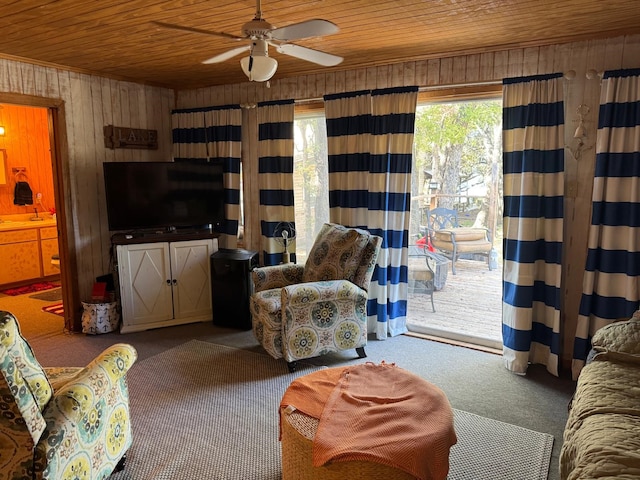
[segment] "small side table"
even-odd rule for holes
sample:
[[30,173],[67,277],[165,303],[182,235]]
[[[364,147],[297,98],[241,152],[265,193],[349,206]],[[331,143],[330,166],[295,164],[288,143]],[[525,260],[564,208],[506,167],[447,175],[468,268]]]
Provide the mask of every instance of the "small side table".
[[252,326],[249,304],[249,299],[254,290],[251,278],[251,270],[258,266],[258,252],[239,249],[221,249],[211,255],[210,259],[211,279],[211,292],[213,321],[215,325],[246,330],[250,330]]

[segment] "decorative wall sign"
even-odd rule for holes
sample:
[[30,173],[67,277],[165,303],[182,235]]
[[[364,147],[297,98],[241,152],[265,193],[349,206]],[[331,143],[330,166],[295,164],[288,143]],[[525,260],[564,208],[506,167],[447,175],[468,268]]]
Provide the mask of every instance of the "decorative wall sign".
[[123,127],[118,127],[111,125],[106,125],[103,130],[104,133],[105,147],[113,149],[118,148],[143,149],[158,149],[157,136],[157,130],[138,129]]

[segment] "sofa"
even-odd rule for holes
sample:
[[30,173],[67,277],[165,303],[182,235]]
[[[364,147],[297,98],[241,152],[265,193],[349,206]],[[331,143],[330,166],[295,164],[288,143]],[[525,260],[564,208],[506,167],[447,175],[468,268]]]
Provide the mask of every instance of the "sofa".
[[640,318],[637,312],[633,319],[613,323],[598,330],[592,338],[592,350],[587,363],[580,373],[575,393],[571,401],[560,457],[560,472],[562,480],[601,479],[640,479]]

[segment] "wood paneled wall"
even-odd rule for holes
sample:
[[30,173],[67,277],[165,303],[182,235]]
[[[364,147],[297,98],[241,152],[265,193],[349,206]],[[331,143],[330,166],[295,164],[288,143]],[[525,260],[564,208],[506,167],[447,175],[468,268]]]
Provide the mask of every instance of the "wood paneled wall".
[[[0,137],[0,149],[6,150],[7,169],[9,183],[4,186],[0,186],[0,217],[4,215],[33,213],[35,207],[40,213],[45,206],[47,211],[54,206],[53,179],[48,126],[48,113],[46,108],[22,107],[6,104],[0,106],[0,125],[5,126],[5,135]],[[13,204],[15,181],[28,181],[34,196],[34,204],[30,206],[18,206]],[[26,169],[26,174],[16,177],[11,170],[18,167]],[[36,193],[42,193],[42,205],[36,203]]]
[[[270,88],[261,83],[245,83],[179,92],[8,60],[0,60],[0,104],[4,93],[59,99],[64,102],[66,125],[66,162],[61,173],[67,182],[63,193],[68,214],[66,227],[72,236],[77,264],[74,268],[81,298],[87,298],[96,276],[109,272],[109,253],[110,237],[107,227],[101,163],[108,161],[171,159],[171,124],[170,111],[174,108],[186,108],[230,104],[251,104],[259,101],[292,98],[299,100],[320,99],[324,94],[365,89],[410,85],[431,89],[500,82],[503,78],[575,70],[576,77],[566,82],[567,116],[567,143],[571,141],[574,126],[572,114],[580,104],[589,105],[592,116],[586,118],[590,139],[594,139],[599,91],[598,77],[589,81],[584,74],[592,69],[598,72],[614,69],[640,67],[640,35],[599,40],[482,53],[457,57],[435,58],[362,69],[273,80]],[[580,296],[591,201],[591,187],[595,154],[592,148],[578,162],[569,153],[566,158],[566,208],[564,318],[569,323],[575,321]],[[132,150],[109,150],[104,147],[102,129],[107,124],[137,128],[158,129],[160,148],[156,151]],[[257,153],[253,134],[243,134],[243,159],[246,169],[256,164]],[[255,134],[255,109],[247,109],[244,119]],[[251,211],[251,203],[244,211]]]
[[[72,282],[77,284],[77,299],[88,300],[96,277],[110,272],[110,234],[107,223],[102,166],[104,161],[150,160],[168,160],[172,159],[171,112],[175,105],[174,92],[168,89],[157,88],[59,69],[0,59],[0,103],[32,105],[35,99],[50,99],[62,101],[65,123],[60,130],[66,138],[58,140],[63,148],[61,171],[56,173],[64,180],[64,190],[61,194],[67,214],[64,226],[69,237],[67,256],[73,260]],[[133,128],[154,129],[158,131],[158,150],[109,149],[104,146],[103,127],[110,124]],[[74,324],[79,325],[80,310],[78,304],[73,306]]]
[[640,62],[640,35],[538,47],[533,47],[435,59],[428,59],[340,72],[302,76],[270,81],[270,89],[266,83],[248,82],[237,84],[177,92],[177,108],[186,108],[231,104],[248,104],[266,100],[293,99],[299,100],[318,99],[327,94],[367,89],[414,85],[429,89],[497,82],[501,82],[503,78],[568,71],[573,70],[579,73],[591,69],[598,71],[637,67]]
[[[292,98],[298,100],[319,99],[326,94],[367,89],[414,85],[426,90],[459,87],[499,82],[504,78],[574,71],[576,76],[565,81],[566,121],[566,143],[571,146],[577,122],[576,108],[581,104],[590,107],[590,113],[585,119],[589,136],[586,144],[594,145],[595,139],[600,87],[599,77],[587,78],[587,72],[640,67],[640,35],[509,50],[435,59],[429,59],[328,74],[311,75],[272,81],[269,89],[265,83],[249,83],[177,92],[177,108],[186,108],[230,104],[252,104],[260,101]],[[586,258],[588,229],[590,221],[592,184],[595,159],[595,148],[590,148],[577,161],[567,149],[565,168],[566,174],[565,221],[563,273],[563,304],[562,315],[565,328],[563,363],[568,365],[582,289],[582,280]],[[255,129],[252,123],[246,122],[254,133],[243,142],[243,163],[246,172],[257,162],[255,145]],[[248,248],[257,249],[258,239],[251,236],[251,229],[260,225],[248,216],[245,234]],[[245,200],[252,202],[245,209],[248,215],[256,210],[257,198],[245,190]],[[255,109],[248,109],[246,117],[255,116]]]

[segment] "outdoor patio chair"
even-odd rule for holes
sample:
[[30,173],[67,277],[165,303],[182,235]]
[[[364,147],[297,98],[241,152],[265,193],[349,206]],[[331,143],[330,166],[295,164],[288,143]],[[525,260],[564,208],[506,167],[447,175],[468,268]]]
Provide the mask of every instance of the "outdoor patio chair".
[[433,253],[429,251],[427,245],[408,245],[408,292],[411,294],[427,294],[430,298],[433,313],[435,313],[434,299],[433,296],[435,290],[436,266],[437,261]]
[[458,220],[458,214],[456,210],[438,207],[428,211],[428,233],[433,247],[447,256],[451,260],[453,276],[456,274],[455,264],[462,255],[479,255],[486,257],[489,270],[493,270],[490,256],[493,246],[489,236],[489,229],[478,227],[460,227]]

